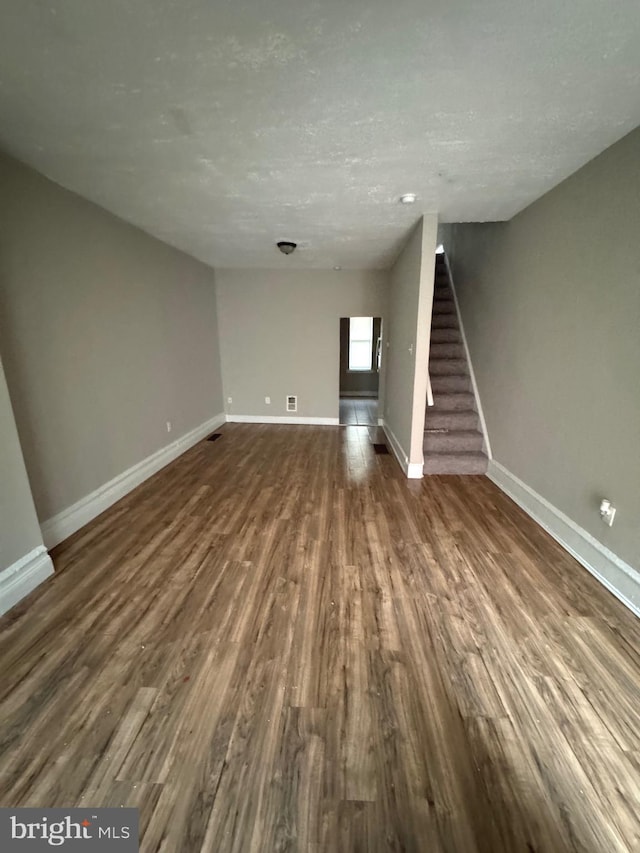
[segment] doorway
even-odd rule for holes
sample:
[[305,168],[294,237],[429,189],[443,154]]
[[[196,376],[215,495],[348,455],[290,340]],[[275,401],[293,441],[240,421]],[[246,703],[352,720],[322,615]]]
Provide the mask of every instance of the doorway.
[[378,317],[340,317],[340,348],[339,425],[378,426],[378,417],[379,382],[382,351],[382,319]]

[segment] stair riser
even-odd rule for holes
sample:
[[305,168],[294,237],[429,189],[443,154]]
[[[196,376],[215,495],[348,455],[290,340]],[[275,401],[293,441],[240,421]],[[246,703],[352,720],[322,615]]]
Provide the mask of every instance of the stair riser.
[[452,328],[459,329],[457,314],[433,314],[432,319],[432,329],[445,328]]
[[426,458],[423,471],[425,475],[432,474],[468,475],[473,474],[485,474],[487,470],[487,461],[486,457],[480,456],[469,459],[460,459],[443,455]]
[[464,359],[465,355],[463,346],[459,343],[441,343],[432,341],[430,349],[430,358],[443,358],[447,359],[451,358],[460,359]]
[[461,336],[458,329],[448,328],[437,329],[437,328],[432,330],[431,335],[431,344],[440,343],[461,343]]
[[429,372],[431,376],[454,375],[465,375],[467,372],[467,367],[466,360],[462,359],[439,359],[430,359],[429,366]]
[[461,452],[468,451],[481,451],[483,444],[483,436],[479,433],[470,433],[453,431],[446,433],[425,433],[423,446],[425,453]]
[[470,380],[468,375],[441,375],[439,376],[431,374],[431,383],[434,400],[440,392],[460,392],[469,391],[471,387]]
[[425,419],[425,429],[473,430],[477,429],[479,425],[478,413],[474,411],[448,412],[438,412],[430,408]]
[[436,316],[446,314],[456,314],[455,303],[449,299],[443,299],[441,300],[435,300],[433,304],[432,316]]

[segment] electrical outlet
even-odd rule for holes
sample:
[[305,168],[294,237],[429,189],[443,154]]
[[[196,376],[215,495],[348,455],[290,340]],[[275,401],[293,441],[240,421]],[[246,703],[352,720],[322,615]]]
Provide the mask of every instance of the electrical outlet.
[[228,397],[227,400],[227,404],[231,405],[233,401],[232,397]]
[[265,396],[265,404],[270,405],[271,403],[271,399],[269,396]]
[[172,425],[171,421],[167,421],[166,424],[166,428],[168,433],[170,433],[172,429]]

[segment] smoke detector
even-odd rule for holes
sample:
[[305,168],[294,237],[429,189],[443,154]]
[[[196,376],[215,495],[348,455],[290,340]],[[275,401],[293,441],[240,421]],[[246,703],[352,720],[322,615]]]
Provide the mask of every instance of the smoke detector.
[[406,193],[401,196],[399,200],[401,204],[413,204],[416,202],[417,196],[415,193]]
[[297,244],[293,242],[287,241],[281,241],[276,244],[278,248],[283,254],[287,255],[291,254],[296,248]]

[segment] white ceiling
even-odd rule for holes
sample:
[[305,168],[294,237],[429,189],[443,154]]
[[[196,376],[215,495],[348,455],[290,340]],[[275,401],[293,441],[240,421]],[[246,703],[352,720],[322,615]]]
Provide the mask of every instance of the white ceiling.
[[[640,123],[640,2],[634,0],[303,0],[0,0],[0,145],[51,178],[153,234],[215,266],[384,268],[393,260],[406,233],[422,212],[439,212],[443,222],[498,220],[510,217]],[[278,238],[298,241],[299,251],[285,259],[273,246]],[[400,193],[417,192],[419,202],[411,208],[396,203]]]

